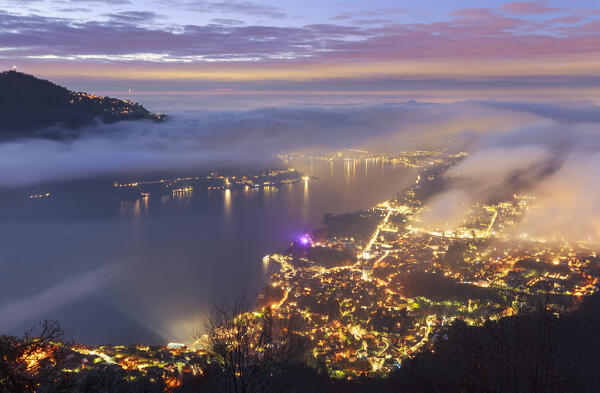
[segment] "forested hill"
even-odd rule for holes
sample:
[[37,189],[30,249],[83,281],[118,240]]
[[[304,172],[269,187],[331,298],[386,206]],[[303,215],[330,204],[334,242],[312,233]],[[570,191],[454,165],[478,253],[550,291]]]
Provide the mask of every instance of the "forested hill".
[[63,125],[69,128],[76,128],[90,123],[97,119],[106,123],[112,123],[124,120],[140,120],[145,119],[162,122],[166,115],[155,114],[147,110],[139,104],[110,97],[102,97],[80,92],[73,92],[49,81],[40,79],[33,76],[15,71],[4,71],[0,75],[0,132],[15,132],[32,131],[54,125]]

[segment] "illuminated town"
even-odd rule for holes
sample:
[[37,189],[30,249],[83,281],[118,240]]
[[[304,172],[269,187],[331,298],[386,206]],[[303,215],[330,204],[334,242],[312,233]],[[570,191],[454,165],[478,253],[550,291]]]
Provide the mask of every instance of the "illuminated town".
[[368,373],[386,373],[401,365],[402,360],[421,350],[426,350],[430,343],[439,339],[439,328],[460,318],[470,325],[481,325],[487,320],[514,314],[534,301],[539,293],[551,294],[550,307],[559,312],[567,309],[581,298],[596,292],[599,262],[590,244],[554,244],[541,239],[529,239],[526,234],[511,236],[510,229],[520,222],[535,200],[531,195],[514,195],[508,200],[488,205],[475,204],[468,209],[462,224],[451,230],[444,230],[425,225],[423,216],[427,209],[423,202],[447,169],[466,157],[466,153],[447,154],[422,150],[389,158],[420,169],[415,185],[370,210],[340,217],[337,222],[325,223],[329,228],[305,236],[293,242],[287,251],[266,256],[263,263],[277,263],[281,268],[272,275],[269,289],[261,297],[262,305],[270,306],[283,319],[297,314],[304,323],[297,331],[311,339],[314,357],[325,361],[334,376],[343,377]]
[[[255,311],[247,315],[259,322],[267,308],[277,319],[302,321],[294,330],[309,340],[311,357],[325,363],[331,377],[352,378],[362,375],[386,375],[416,353],[429,350],[434,342],[445,338],[442,329],[458,318],[470,325],[480,325],[488,320],[516,314],[543,293],[551,295],[550,308],[557,313],[567,310],[596,291],[600,267],[600,260],[591,244],[554,243],[511,232],[536,202],[535,198],[526,194],[514,194],[508,199],[492,204],[475,204],[468,209],[462,223],[451,230],[433,227],[423,219],[428,209],[423,201],[438,189],[437,184],[447,170],[467,157],[467,153],[449,154],[437,151],[409,152],[392,157],[371,155],[361,151],[362,158],[347,158],[351,151],[311,159],[334,160],[389,160],[417,169],[417,179],[413,185],[369,210],[324,218],[325,227],[293,240],[287,250],[265,256],[262,262],[271,274],[268,284],[258,297]],[[198,339],[187,343],[172,343],[164,347],[150,347],[145,345],[92,347],[79,345],[71,345],[73,367],[66,371],[74,372],[97,367],[113,367],[126,371],[131,378],[145,377],[160,378],[175,388],[184,375],[201,375],[210,358]],[[310,179],[289,168],[242,176],[225,176],[214,173],[207,176],[156,180],[114,184],[115,189],[132,191],[144,198],[157,190],[168,190],[173,193],[190,193],[196,186],[208,190],[226,190],[232,187],[267,187]],[[287,166],[309,157],[300,153],[282,157]]]

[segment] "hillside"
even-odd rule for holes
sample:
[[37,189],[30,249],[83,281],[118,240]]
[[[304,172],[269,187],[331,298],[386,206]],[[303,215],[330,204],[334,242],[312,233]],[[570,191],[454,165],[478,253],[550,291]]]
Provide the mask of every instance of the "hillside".
[[73,92],[63,87],[46,80],[39,79],[34,76],[14,71],[0,72],[0,116],[2,120],[0,124],[0,132],[17,132],[32,131],[54,125],[61,125],[71,128],[77,128],[90,123],[97,119],[105,123],[112,123],[124,120],[139,120],[146,119],[156,121],[164,121],[165,115],[151,113],[139,104],[114,98],[96,96],[81,92]]

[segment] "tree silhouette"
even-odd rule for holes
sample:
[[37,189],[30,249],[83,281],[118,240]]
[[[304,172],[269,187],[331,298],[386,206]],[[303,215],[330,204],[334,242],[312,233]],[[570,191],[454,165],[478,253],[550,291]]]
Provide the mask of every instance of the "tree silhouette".
[[63,332],[55,321],[46,320],[40,323],[38,327],[29,331],[21,338],[10,336],[0,336],[0,387],[2,392],[12,393],[33,392],[43,391],[61,380],[62,374],[60,370],[65,358],[65,352],[60,343],[63,337]]
[[267,393],[272,391],[276,381],[285,367],[297,361],[305,354],[304,339],[295,333],[290,319],[275,318],[270,307],[264,309],[261,318],[250,312],[252,306],[246,295],[242,294],[230,302],[215,306],[195,335],[211,357],[217,361],[223,378],[217,381],[219,391],[226,391],[232,393]]

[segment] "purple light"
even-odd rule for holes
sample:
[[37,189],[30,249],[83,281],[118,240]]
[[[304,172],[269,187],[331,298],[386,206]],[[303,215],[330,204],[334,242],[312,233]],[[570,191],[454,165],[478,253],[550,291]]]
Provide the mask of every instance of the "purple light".
[[311,239],[310,238],[308,235],[305,235],[300,238],[300,243],[305,246],[309,244]]

